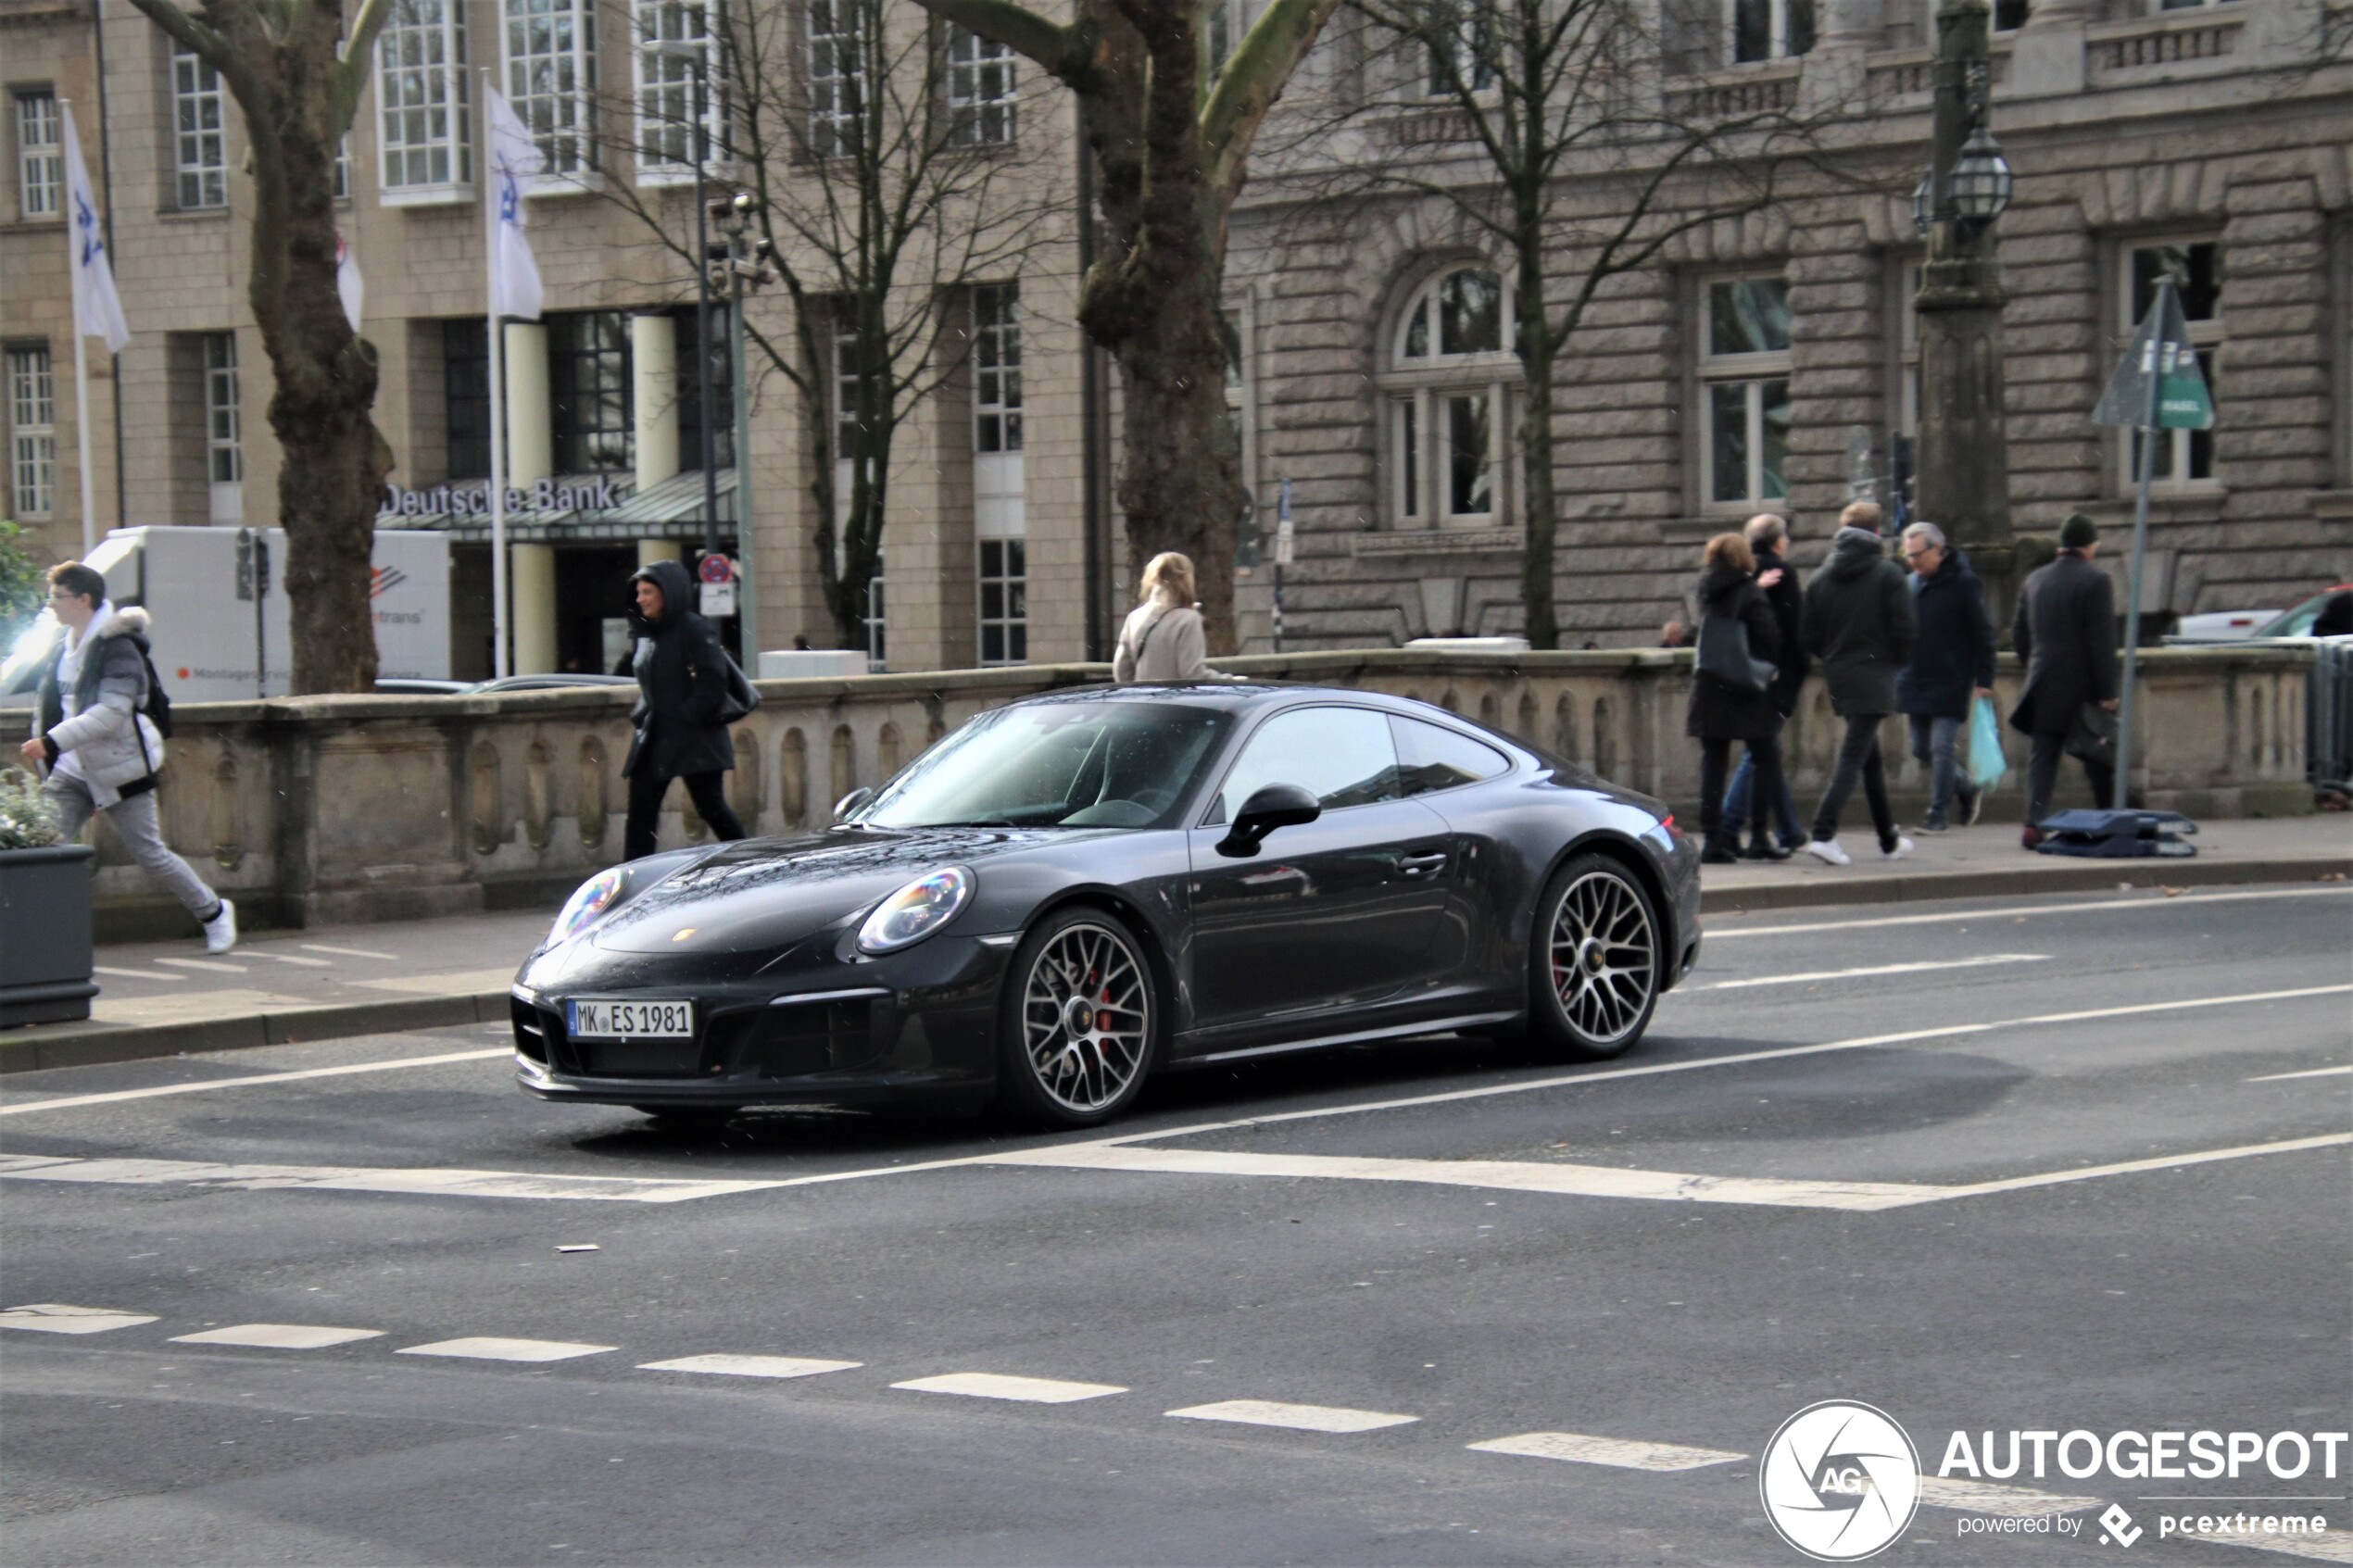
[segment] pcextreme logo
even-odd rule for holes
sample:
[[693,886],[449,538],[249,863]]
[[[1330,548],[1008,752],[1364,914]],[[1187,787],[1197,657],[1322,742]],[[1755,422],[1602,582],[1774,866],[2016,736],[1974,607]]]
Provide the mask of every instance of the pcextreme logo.
[[1920,1499],[1918,1452],[1901,1425],[1877,1408],[1851,1401],[1825,1400],[1803,1409],[1779,1427],[1765,1450],[1759,1472],[1760,1493],[1768,1522],[1790,1546],[1818,1562],[1846,1562],[1871,1557],[1899,1537],[1911,1522]]

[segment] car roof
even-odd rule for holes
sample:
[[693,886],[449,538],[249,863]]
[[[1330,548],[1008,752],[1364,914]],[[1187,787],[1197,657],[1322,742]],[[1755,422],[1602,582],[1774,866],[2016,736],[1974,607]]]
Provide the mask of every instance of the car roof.
[[1107,702],[1153,702],[1247,715],[1277,708],[1335,701],[1378,709],[1402,715],[1453,721],[1466,730],[1484,732],[1484,727],[1427,702],[1370,689],[1245,680],[1189,683],[1154,683],[1073,687],[1023,698],[1008,707]]

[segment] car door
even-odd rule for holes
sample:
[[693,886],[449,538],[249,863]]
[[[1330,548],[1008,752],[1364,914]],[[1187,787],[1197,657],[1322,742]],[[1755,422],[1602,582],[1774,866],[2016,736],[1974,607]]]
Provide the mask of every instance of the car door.
[[[1200,822],[1190,833],[1192,927],[1188,967],[1194,1026],[1205,1032],[1244,1033],[1263,1024],[1278,1033],[1294,1016],[1373,1004],[1424,978],[1443,902],[1448,829],[1440,815],[1400,796],[1395,746],[1384,714],[1362,708],[1319,705],[1277,712],[1250,736]],[[1317,796],[1324,812],[1315,822],[1278,829],[1250,857],[1221,851],[1230,821],[1252,792],[1276,783],[1299,784]]]
[[1514,880],[1520,858],[1497,838],[1525,809],[1511,798],[1471,787],[1509,772],[1512,759],[1495,746],[1438,722],[1393,714],[1390,720],[1399,759],[1400,795],[1432,809],[1447,823],[1449,859],[1439,878],[1444,905],[1434,929],[1430,962],[1436,981],[1451,986],[1479,986],[1504,972],[1517,981],[1524,970],[1516,947],[1511,947],[1508,914],[1527,894]]

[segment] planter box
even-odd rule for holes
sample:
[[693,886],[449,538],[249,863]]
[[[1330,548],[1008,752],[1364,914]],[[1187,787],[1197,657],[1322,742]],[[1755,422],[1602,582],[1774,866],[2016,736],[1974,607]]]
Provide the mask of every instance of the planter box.
[[37,848],[0,851],[0,1027],[86,1019],[98,987],[92,982],[92,847],[71,844]]

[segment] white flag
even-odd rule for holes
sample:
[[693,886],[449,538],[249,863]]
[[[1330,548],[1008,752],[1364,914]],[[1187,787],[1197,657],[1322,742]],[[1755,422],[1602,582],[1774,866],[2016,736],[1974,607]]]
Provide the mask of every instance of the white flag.
[[87,175],[69,104],[60,106],[67,192],[74,318],[77,333],[104,337],[111,352],[120,353],[131,336],[113,279],[99,215]]
[[336,280],[339,297],[348,322],[355,335],[361,331],[365,287],[364,281],[346,239],[338,234],[336,242],[337,272]]
[[542,312],[542,282],[525,234],[521,188],[522,178],[541,171],[546,160],[529,131],[500,93],[485,87],[485,114],[488,129],[490,194],[496,205],[489,263],[489,315],[537,320]]

